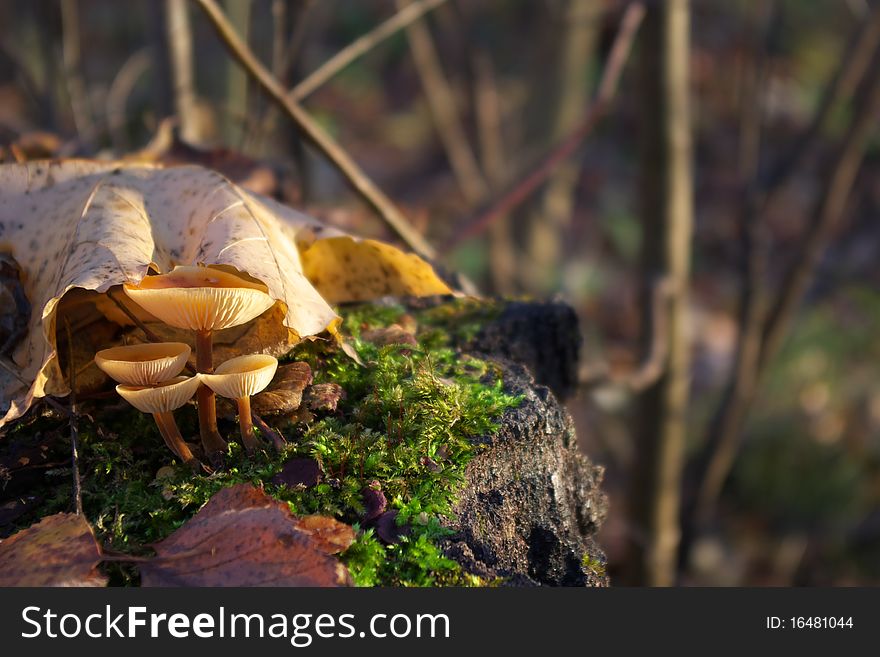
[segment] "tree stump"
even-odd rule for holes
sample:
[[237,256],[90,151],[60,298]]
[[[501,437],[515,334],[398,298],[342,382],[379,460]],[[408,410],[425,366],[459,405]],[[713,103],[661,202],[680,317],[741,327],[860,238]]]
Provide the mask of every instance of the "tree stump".
[[594,537],[607,512],[607,499],[600,487],[604,470],[590,462],[578,449],[573,420],[554,394],[567,395],[574,389],[580,339],[575,312],[564,303],[515,303],[508,303],[498,318],[485,326],[464,350],[500,363],[507,391],[523,397],[522,405],[505,413],[499,431],[487,441],[486,447],[467,467],[465,484],[456,507],[456,520],[450,525],[456,533],[445,550],[467,570],[483,577],[501,577],[513,585],[608,586],[604,556]]

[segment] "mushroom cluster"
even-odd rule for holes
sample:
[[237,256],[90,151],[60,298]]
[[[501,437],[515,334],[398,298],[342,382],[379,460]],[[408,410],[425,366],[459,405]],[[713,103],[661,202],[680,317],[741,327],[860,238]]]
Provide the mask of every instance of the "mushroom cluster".
[[246,324],[273,306],[274,302],[265,285],[220,269],[196,266],[177,266],[170,273],[145,277],[139,284],[124,284],[125,294],[143,309],[170,326],[194,331],[196,351],[195,374],[191,377],[179,376],[188,363],[191,350],[187,344],[170,342],[117,347],[97,352],[95,361],[99,368],[120,384],[115,389],[124,399],[143,412],[152,414],[168,448],[184,462],[197,467],[198,462],[184,442],[171,413],[196,395],[202,446],[205,454],[212,462],[221,461],[227,443],[218,432],[215,394],[237,400],[242,442],[248,453],[258,447],[252,425],[249,397],[267,387],[277,370],[277,359],[264,355],[249,355],[233,358],[213,369],[213,331]]

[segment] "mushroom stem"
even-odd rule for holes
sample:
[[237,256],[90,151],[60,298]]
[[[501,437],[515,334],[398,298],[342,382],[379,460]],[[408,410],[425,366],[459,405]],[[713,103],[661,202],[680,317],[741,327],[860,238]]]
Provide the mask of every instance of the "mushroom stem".
[[[225,453],[227,446],[225,440],[220,436],[217,426],[215,393],[209,388],[203,384],[196,390],[201,440],[206,454],[212,461],[216,459],[218,454]],[[213,343],[211,330],[196,331],[196,365],[198,373],[213,374]]]
[[166,444],[172,452],[182,460],[187,465],[194,469],[198,468],[200,464],[191,452],[182,437],[171,412],[167,411],[154,413],[153,416],[161,434]]
[[240,431],[243,445],[248,453],[252,453],[259,445],[254,432],[251,413],[250,397],[245,396],[236,400],[238,407]]

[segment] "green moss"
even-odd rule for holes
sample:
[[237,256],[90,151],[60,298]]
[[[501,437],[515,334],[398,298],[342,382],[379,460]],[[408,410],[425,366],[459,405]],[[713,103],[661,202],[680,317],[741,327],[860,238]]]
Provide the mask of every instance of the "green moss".
[[585,570],[594,574],[597,578],[604,579],[606,576],[606,565],[603,561],[587,552],[582,559],[582,565]]
[[[359,340],[361,330],[391,324],[405,311],[400,307],[362,306],[343,310],[343,329],[366,366],[361,367],[323,341],[303,343],[289,357],[310,362],[316,382],[338,382],[347,392],[336,413],[309,423],[278,426],[291,443],[280,454],[268,451],[248,458],[235,442],[230,444],[227,469],[209,476],[193,476],[180,464],[164,468],[171,460],[151,419],[122,404],[98,413],[95,426],[83,422],[81,451],[84,510],[100,538],[110,549],[133,554],[149,553],[148,544],[162,539],[186,521],[218,490],[239,482],[261,483],[269,494],[288,503],[295,514],[327,514],[357,526],[359,536],[342,557],[358,586],[482,585],[487,583],[461,572],[457,564],[443,556],[437,542],[449,532],[445,527],[467,463],[481,447],[478,438],[494,432],[501,413],[519,402],[505,392],[493,365],[465,356],[453,348],[462,333],[437,338],[439,321],[460,326],[475,322],[476,309],[456,302],[415,314],[421,328],[419,348],[396,345],[381,347]],[[385,545],[370,528],[362,528],[364,488],[378,484],[408,532],[397,544]],[[325,475],[316,487],[295,489],[270,482],[288,459],[305,456],[318,460]],[[69,469],[48,482],[39,516],[70,509]],[[190,407],[175,413],[184,435],[197,436],[195,412]],[[115,566],[111,571],[114,583],[137,584],[135,569]],[[221,429],[233,438],[237,426],[221,423]],[[455,308],[466,317],[460,322],[453,321]],[[24,526],[35,520],[33,516],[21,519]]]

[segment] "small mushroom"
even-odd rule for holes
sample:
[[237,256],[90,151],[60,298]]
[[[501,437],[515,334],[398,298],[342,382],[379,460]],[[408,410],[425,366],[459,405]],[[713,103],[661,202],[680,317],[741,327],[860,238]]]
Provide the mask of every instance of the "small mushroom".
[[186,403],[195,393],[201,382],[199,374],[193,377],[177,377],[169,381],[151,386],[116,385],[117,393],[133,406],[142,412],[152,414],[159,430],[169,449],[191,468],[197,469],[200,465],[184,441],[173,417],[172,412]]
[[[271,308],[274,303],[265,285],[216,268],[195,266],[178,266],[166,274],[144,277],[138,285],[124,284],[123,290],[139,306],[170,326],[196,331],[196,368],[199,373],[208,374],[213,373],[213,331],[244,324]],[[227,446],[217,429],[215,396],[210,388],[203,386],[198,389],[197,396],[201,438],[206,452],[215,461]]]
[[186,343],[168,342],[131,345],[100,350],[95,357],[96,365],[118,383],[135,386],[147,386],[170,380],[180,374],[186,365],[191,352],[190,348]]
[[215,369],[215,374],[201,375],[204,384],[223,397],[235,399],[238,405],[240,429],[243,445],[250,454],[258,446],[253,428],[251,414],[250,397],[266,388],[272,380],[277,370],[278,362],[276,358],[266,355],[246,355],[227,360]]

